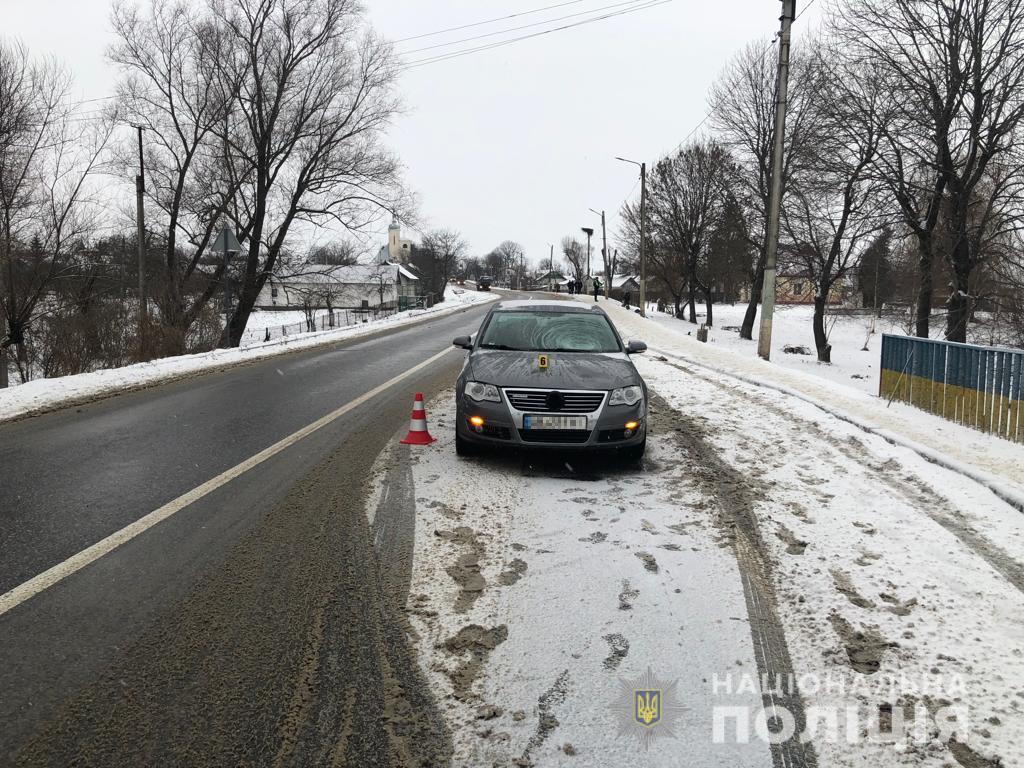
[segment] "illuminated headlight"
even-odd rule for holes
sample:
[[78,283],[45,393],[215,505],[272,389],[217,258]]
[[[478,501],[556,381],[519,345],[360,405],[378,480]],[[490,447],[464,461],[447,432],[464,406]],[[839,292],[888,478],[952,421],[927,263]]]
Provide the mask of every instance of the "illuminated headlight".
[[627,387],[619,388],[612,391],[608,403],[610,405],[634,405],[642,399],[643,395],[641,386],[637,385],[633,385]]
[[497,387],[494,385],[473,381],[469,381],[465,387],[465,394],[476,402],[485,401],[501,402],[500,396]]

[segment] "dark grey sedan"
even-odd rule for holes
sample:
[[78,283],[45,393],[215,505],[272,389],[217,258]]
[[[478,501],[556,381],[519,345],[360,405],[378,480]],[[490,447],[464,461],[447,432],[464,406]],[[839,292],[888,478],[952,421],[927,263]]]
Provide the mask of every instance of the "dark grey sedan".
[[481,447],[538,447],[616,451],[629,460],[639,460],[646,447],[647,389],[629,356],[646,350],[646,344],[634,340],[625,345],[608,317],[601,309],[567,301],[501,301],[490,310],[475,337],[457,337],[453,343],[470,351],[456,387],[456,450],[459,455],[471,454]]

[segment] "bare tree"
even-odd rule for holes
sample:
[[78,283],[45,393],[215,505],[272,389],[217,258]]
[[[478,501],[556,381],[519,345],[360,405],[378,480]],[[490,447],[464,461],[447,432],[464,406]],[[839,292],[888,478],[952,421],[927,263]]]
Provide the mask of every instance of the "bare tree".
[[354,0],[214,0],[216,19],[226,27],[229,49],[241,52],[241,70],[227,78],[239,83],[236,109],[232,110],[227,136],[233,155],[244,159],[249,170],[227,214],[246,243],[237,304],[226,331],[226,343],[237,346],[255,301],[295,224],[334,225],[355,231],[368,223],[379,209],[394,210],[401,193],[396,160],[381,145],[382,134],[398,108],[393,89],[397,69],[391,47],[367,31],[361,6]]
[[314,246],[309,250],[308,261],[313,264],[340,266],[354,265],[359,262],[361,247],[354,242],[349,240],[339,240]]
[[[233,54],[223,27],[191,4],[177,0],[155,0],[146,12],[118,0],[111,15],[116,41],[108,50],[107,57],[121,68],[124,76],[117,89],[125,120],[144,127],[148,226],[164,233],[156,240],[162,252],[162,290],[154,296],[159,308],[160,354],[183,354],[190,327],[222,284],[223,260],[205,258],[244,173],[226,173],[223,143],[224,125],[239,85],[240,63],[229,61]],[[134,135],[119,149],[122,170],[130,177],[138,163]],[[204,269],[205,262],[212,263],[208,273]]]
[[565,236],[561,242],[561,249],[575,280],[582,282],[586,272],[586,246],[571,236]]
[[[0,150],[0,313],[4,322],[0,330],[0,349],[15,348],[21,380],[31,378],[26,337],[34,321],[48,310],[58,282],[79,270],[78,253],[101,219],[91,184],[114,126],[110,116],[77,124],[69,97],[71,78],[65,69],[54,62],[34,61],[24,46],[0,43]],[[6,353],[0,355],[0,385],[7,385]]]
[[831,347],[825,327],[825,313],[835,288],[856,268],[862,253],[872,238],[888,221],[886,203],[880,185],[871,172],[882,139],[879,126],[886,122],[884,85],[873,65],[846,62],[835,47],[823,45],[811,54],[807,84],[812,97],[809,108],[821,133],[803,168],[791,179],[790,198],[783,210],[783,225],[789,241],[786,246],[789,255],[801,265],[815,286],[814,298],[813,333],[819,362],[831,362]]
[[674,270],[685,275],[690,309],[690,321],[695,323],[694,291],[704,295],[707,325],[713,325],[713,283],[711,279],[711,262],[713,258],[708,247],[711,236],[723,217],[735,166],[727,150],[715,141],[697,140],[684,147],[671,157],[663,159],[656,165],[648,195],[648,214],[654,240],[660,244],[666,258],[682,258],[682,268],[673,264]]
[[436,276],[434,290],[439,296],[443,296],[444,287],[448,282],[449,278],[455,273],[458,265],[468,251],[468,244],[457,230],[446,228],[432,230],[423,236],[422,247],[430,253],[433,259],[432,272]]
[[[757,257],[751,267],[752,290],[740,333],[742,338],[751,339],[758,305],[761,301],[767,245],[767,223],[770,193],[776,95],[777,49],[764,40],[751,43],[733,59],[711,90],[712,124],[717,130],[716,138],[733,153],[741,167],[735,194],[744,208],[749,235]],[[814,142],[816,126],[809,115],[807,89],[802,87],[805,69],[801,48],[794,48],[790,64],[790,86],[785,137],[782,182],[783,200],[789,187],[789,180],[801,164],[803,151]]]
[[507,276],[510,283],[517,280],[521,284],[525,266],[525,252],[522,245],[512,240],[505,240],[496,247],[494,252],[500,258],[502,275]]
[[921,274],[917,335],[927,335],[931,303],[932,245],[941,207],[948,204],[951,247],[946,256],[952,269],[945,337],[964,342],[971,308],[971,275],[981,255],[972,250],[972,221],[978,222],[971,207],[980,204],[976,192],[992,164],[1011,151],[1019,140],[1024,107],[1020,94],[1024,83],[1024,0],[855,0],[842,8],[836,27],[854,56],[871,58],[887,78],[895,115],[889,120],[880,168],[919,243]]

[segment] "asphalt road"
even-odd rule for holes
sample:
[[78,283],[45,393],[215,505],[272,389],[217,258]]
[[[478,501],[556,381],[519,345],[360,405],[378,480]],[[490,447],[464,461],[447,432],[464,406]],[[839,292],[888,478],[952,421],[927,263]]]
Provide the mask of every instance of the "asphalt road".
[[[455,380],[463,356],[454,350],[116,549],[0,616],[0,765],[436,765],[446,762],[451,744],[410,651],[401,607],[410,552],[413,490],[398,480],[399,498],[379,511],[372,531],[364,513],[367,478],[376,455],[406,427],[414,391],[430,396]],[[451,337],[474,331],[487,307],[478,307],[379,336],[300,352],[0,426],[0,595],[19,585],[450,346]]]

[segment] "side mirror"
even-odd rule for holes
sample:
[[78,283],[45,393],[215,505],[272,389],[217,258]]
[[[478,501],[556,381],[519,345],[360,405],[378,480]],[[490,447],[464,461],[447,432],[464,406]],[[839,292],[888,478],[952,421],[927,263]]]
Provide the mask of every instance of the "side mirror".
[[470,336],[460,336],[453,339],[453,345],[468,350],[472,349],[473,344]]
[[628,354],[637,354],[647,352],[647,345],[643,341],[631,340],[627,343],[626,352]]

